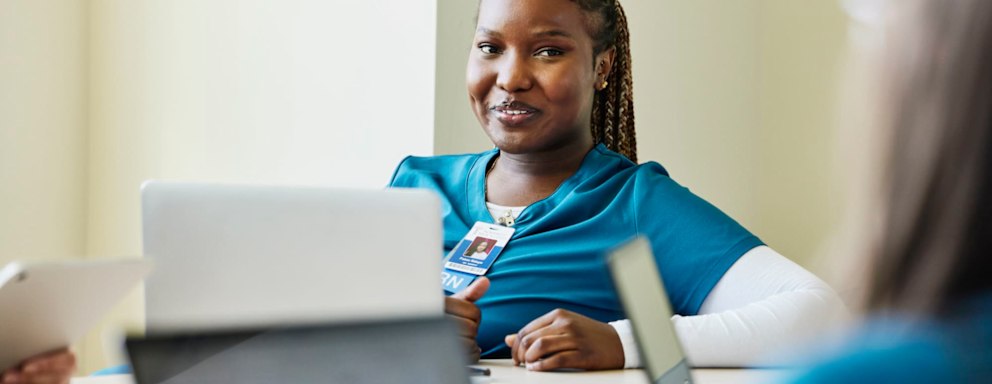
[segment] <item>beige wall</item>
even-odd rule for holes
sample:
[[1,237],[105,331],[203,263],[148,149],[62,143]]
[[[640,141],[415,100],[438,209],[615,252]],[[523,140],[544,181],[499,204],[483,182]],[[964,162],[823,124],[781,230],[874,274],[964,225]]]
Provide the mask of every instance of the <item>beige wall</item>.
[[[398,160],[409,154],[430,155],[433,151],[435,6],[433,0],[323,1],[248,1],[244,0],[116,1],[13,0],[0,2],[0,203],[0,261],[141,255],[138,185],[147,178],[370,187],[385,186]],[[82,373],[122,362],[117,339],[120,328],[142,328],[141,290],[137,290],[78,346]]]
[[55,0],[0,0],[0,266],[14,259],[58,259],[83,257],[85,250],[85,223],[86,159],[84,86],[85,82],[85,8],[82,2]]
[[774,247],[823,275],[823,263],[837,256],[825,253],[847,203],[843,192],[845,179],[835,172],[837,156],[851,156],[838,140],[840,82],[845,64],[847,20],[837,1],[798,2],[787,0],[762,0],[759,37],[762,54],[759,73],[760,85],[759,128],[755,150],[759,172],[755,175],[754,207],[759,213],[751,227]]
[[492,147],[491,143],[482,131],[470,107],[465,81],[465,73],[468,52],[471,48],[475,27],[474,17],[477,10],[477,2],[473,0],[442,0],[438,2],[437,12],[436,69],[435,84],[436,90],[434,147],[437,154],[467,153],[478,152]]
[[85,2],[56,0],[0,0],[0,266],[14,260],[30,261],[84,258],[86,253],[86,201],[88,181],[86,122],[87,19]]
[[753,1],[736,1],[704,0],[688,2],[671,0],[661,1],[624,1],[630,29],[639,156],[641,161],[657,161],[666,167],[672,177],[749,227],[753,226],[758,213],[751,203],[754,198],[753,180],[757,172],[756,163],[758,143],[755,139],[760,95],[758,72],[761,59],[761,48],[756,37],[760,12]]
[[[366,187],[377,188],[386,185],[396,164],[407,154],[432,154],[435,17],[434,1],[385,0],[361,2],[343,1],[269,1],[221,0],[133,1],[95,0],[91,1],[90,131],[88,254],[95,256],[141,253],[139,195],[139,183],[149,178]],[[94,332],[88,343],[86,370],[121,361],[118,355],[101,353],[103,344],[114,341],[109,327]],[[141,296],[136,294],[107,322],[141,327],[142,318]]]
[[[674,178],[735,217],[781,253],[815,270],[820,269],[816,259],[839,218],[837,212],[843,203],[832,163],[838,144],[834,135],[836,86],[845,47],[846,18],[835,1],[797,2],[782,0],[725,1],[721,0],[624,0],[630,25],[639,156],[642,161],[656,160],[665,166]],[[464,81],[464,69],[474,27],[475,1],[441,2],[438,31],[437,108],[435,147],[438,153],[477,152],[491,147],[468,107]]]

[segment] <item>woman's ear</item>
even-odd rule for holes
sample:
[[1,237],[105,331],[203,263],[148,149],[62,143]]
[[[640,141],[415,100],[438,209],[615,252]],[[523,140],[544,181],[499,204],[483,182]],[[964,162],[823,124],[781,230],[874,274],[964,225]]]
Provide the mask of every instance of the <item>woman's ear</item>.
[[596,83],[598,84],[608,80],[612,69],[614,60],[616,55],[616,51],[615,47],[611,47],[598,54],[595,59],[596,73]]

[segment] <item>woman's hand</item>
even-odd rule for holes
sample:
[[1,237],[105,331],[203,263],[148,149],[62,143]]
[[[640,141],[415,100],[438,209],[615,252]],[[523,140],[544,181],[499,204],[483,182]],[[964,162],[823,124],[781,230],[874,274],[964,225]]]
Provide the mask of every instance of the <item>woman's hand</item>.
[[0,383],[7,384],[68,384],[72,375],[76,368],[76,359],[74,354],[66,348],[30,358],[16,367],[5,370],[0,377]]
[[481,318],[481,311],[474,303],[485,294],[489,287],[490,283],[487,277],[480,276],[471,284],[462,291],[445,298],[445,311],[450,319],[459,325],[459,334],[465,346],[472,363],[479,360],[481,353],[481,349],[478,345],[476,339]]
[[556,309],[529,323],[517,333],[506,336],[505,341],[510,348],[514,364],[524,363],[529,370],[542,371],[560,369],[580,369],[591,370],[624,368],[624,354],[619,336],[612,326],[563,309]]

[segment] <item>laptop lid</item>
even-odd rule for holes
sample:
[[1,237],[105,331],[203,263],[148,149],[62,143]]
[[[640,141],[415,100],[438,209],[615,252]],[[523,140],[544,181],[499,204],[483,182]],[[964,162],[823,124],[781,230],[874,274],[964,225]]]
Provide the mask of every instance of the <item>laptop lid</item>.
[[673,312],[649,244],[645,238],[639,237],[611,252],[608,259],[609,268],[620,300],[631,323],[641,356],[652,383],[659,384],[680,384],[692,382],[689,368],[680,343],[671,320]]
[[442,249],[439,199],[427,190],[357,190],[305,187],[229,185],[151,181],[142,186],[143,247],[146,257],[155,261],[156,268],[149,276],[145,285],[147,327],[151,332],[177,332],[185,330],[238,329],[383,319],[437,317],[443,316],[443,300],[438,281],[440,253]]
[[252,384],[287,383],[411,383],[464,384],[469,382],[462,345],[455,337],[457,330],[446,318],[438,317],[429,319],[351,323],[270,329],[259,331],[239,331],[162,335],[152,333],[144,337],[127,339],[127,350],[137,384],[174,384],[229,383]]

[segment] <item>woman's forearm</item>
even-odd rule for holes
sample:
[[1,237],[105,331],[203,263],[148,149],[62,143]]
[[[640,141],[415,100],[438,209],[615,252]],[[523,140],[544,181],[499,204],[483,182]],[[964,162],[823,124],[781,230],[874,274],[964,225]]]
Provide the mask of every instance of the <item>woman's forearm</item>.
[[[707,297],[696,316],[674,316],[672,320],[689,361],[695,367],[726,367],[782,365],[785,361],[775,361],[774,356],[784,350],[793,349],[807,340],[837,325],[847,317],[847,311],[837,294],[822,280],[768,247],[764,246],[753,249],[741,257],[721,279]],[[612,322],[624,342],[625,367],[638,367],[642,363],[636,347],[628,344],[633,339],[628,321]]]

